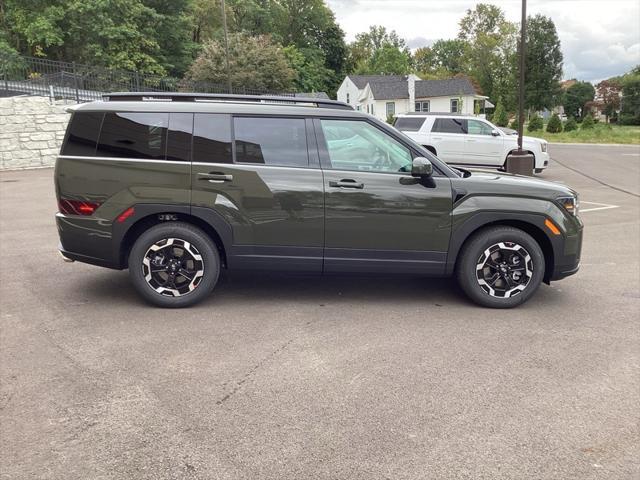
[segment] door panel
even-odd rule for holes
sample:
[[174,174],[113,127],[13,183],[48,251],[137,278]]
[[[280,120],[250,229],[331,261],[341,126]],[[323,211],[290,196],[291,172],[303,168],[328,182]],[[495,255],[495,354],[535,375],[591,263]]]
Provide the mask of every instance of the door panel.
[[[211,208],[224,217],[232,227],[233,245],[227,255],[230,268],[261,268],[321,272],[324,225],[323,175],[320,169],[310,167],[306,139],[305,119],[300,119],[302,124],[295,122],[276,122],[265,124],[264,119],[256,119],[255,130],[243,116],[242,127],[244,132],[238,140],[244,156],[255,163],[221,163],[193,162],[192,167],[192,206]],[[304,166],[298,167],[274,165],[279,158],[290,165],[296,162]],[[300,148],[293,149],[291,145],[304,145],[304,151]],[[277,141],[278,135],[291,136],[288,140],[281,138]],[[278,144],[284,145],[287,151],[278,150]],[[234,144],[234,153],[238,145]]]
[[[325,200],[325,249],[324,272],[352,271],[357,272],[417,272],[434,274],[443,272],[449,238],[452,202],[450,179],[434,177],[432,182],[417,183],[409,174],[412,157],[409,148],[365,120],[316,120],[316,126],[321,160],[324,170]],[[364,149],[369,157],[351,157],[342,140],[334,133],[341,130],[350,130],[350,142],[359,156]]]
[[468,120],[468,133],[466,136],[466,156],[469,163],[481,165],[502,165],[506,159],[502,158],[503,144],[504,141],[502,136],[494,136],[491,134],[492,128],[484,122],[477,120]]

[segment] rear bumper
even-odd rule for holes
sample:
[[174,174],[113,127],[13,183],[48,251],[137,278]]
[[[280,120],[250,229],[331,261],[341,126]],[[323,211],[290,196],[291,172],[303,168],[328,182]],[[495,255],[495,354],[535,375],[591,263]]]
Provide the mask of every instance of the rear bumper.
[[62,256],[70,260],[116,269],[121,269],[118,250],[114,248],[111,223],[99,218],[72,216],[56,213],[56,220],[60,241],[59,250]]

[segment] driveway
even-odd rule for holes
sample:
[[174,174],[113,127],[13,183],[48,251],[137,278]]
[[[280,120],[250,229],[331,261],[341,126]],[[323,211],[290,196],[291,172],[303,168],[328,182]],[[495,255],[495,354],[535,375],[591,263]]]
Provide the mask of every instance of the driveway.
[[126,273],[59,261],[53,214],[56,210],[51,169],[0,173],[0,237],[2,248],[0,367],[0,479],[325,479],[530,478],[631,479],[640,476],[639,410],[640,398],[640,257],[639,157],[632,148],[552,146],[551,156],[558,159],[541,177],[566,183],[580,190],[586,227],[581,271],[571,278],[543,287],[529,303],[513,311],[484,310],[469,303],[451,281],[414,278],[315,278],[253,275],[226,277],[209,300],[189,310],[161,310],[145,306],[132,291]]

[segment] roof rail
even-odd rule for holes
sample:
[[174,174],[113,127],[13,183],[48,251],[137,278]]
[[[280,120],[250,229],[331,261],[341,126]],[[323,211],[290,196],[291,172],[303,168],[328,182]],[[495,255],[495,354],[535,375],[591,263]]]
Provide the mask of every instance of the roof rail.
[[354,110],[351,106],[346,103],[327,99],[283,96],[265,95],[246,95],[224,94],[196,93],[174,92],[114,92],[102,95],[104,101],[163,101],[196,102],[216,102],[239,103],[258,103],[281,104],[300,106],[308,106],[320,108]]

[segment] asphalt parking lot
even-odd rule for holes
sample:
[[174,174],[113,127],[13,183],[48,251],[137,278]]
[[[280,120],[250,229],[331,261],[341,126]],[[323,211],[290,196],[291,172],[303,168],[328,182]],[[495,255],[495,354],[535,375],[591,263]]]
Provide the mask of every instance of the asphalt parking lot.
[[484,310],[469,303],[450,281],[404,278],[290,278],[279,276],[226,276],[211,299],[189,310],[169,311],[146,307],[130,288],[127,273],[62,262],[56,252],[55,204],[51,169],[0,173],[0,237],[2,248],[0,359],[0,474],[2,479],[419,479],[442,478],[631,479],[640,477],[640,147],[551,146],[552,165],[541,177],[566,183],[580,191],[586,227],[581,271],[575,276],[542,288],[528,304],[511,311]]

